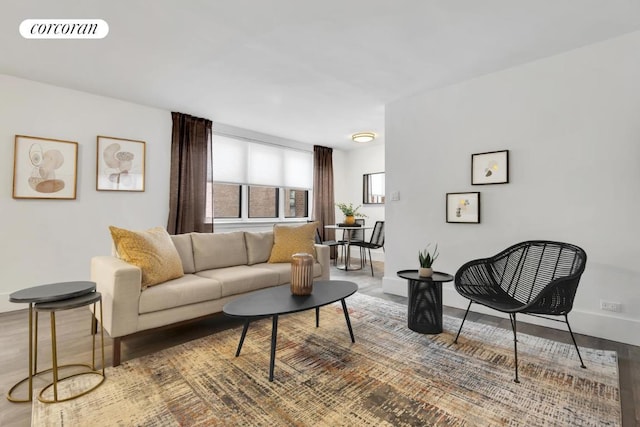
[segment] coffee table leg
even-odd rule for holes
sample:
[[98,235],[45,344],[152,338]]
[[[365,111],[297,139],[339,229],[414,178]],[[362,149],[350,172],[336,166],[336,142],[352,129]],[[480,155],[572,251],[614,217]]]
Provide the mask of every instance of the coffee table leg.
[[341,299],[342,306],[346,321],[349,331],[351,337],[352,343],[355,343],[355,340],[351,325],[349,316],[345,300]]
[[319,327],[319,318],[320,308],[318,307],[316,307],[316,327]]
[[238,346],[237,351],[235,356],[238,357],[240,354],[246,334],[250,321],[251,320],[246,319],[244,325],[240,341]]
[[275,361],[276,344],[277,332],[278,316],[276,313],[273,317],[271,347],[270,367],[269,374],[269,381],[271,382],[273,381],[273,377]]

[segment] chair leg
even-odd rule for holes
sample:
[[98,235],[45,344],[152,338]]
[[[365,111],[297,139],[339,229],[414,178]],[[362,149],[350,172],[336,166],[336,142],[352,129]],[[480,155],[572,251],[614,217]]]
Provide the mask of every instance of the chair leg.
[[514,344],[515,366],[515,377],[514,381],[515,383],[519,383],[518,370],[518,366],[517,345],[517,339],[516,318],[516,313],[510,313],[509,315],[511,320],[512,328],[514,336]]
[[370,265],[371,267],[371,274],[373,278],[374,275],[373,265],[370,249],[368,249]]
[[467,309],[464,316],[460,327],[455,339],[454,338],[454,343],[457,343],[458,338],[462,329],[462,328],[467,316],[472,303],[472,301],[470,301]]
[[580,353],[573,333],[569,323],[568,320],[567,314],[564,315],[566,323],[572,339],[577,352],[581,363],[581,368],[586,368],[586,367],[583,362],[583,360]]

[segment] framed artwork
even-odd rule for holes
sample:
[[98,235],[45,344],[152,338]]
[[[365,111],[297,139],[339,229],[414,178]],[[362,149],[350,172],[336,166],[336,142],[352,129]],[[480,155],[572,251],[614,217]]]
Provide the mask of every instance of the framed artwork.
[[446,223],[480,223],[480,192],[469,192],[465,193],[446,193]]
[[509,182],[509,170],[508,165],[509,150],[500,151],[472,154],[471,170],[472,178],[472,185],[503,184]]
[[15,136],[14,156],[13,199],[76,199],[77,166],[78,142],[20,135]]
[[145,142],[136,140],[127,139],[104,136],[97,136],[97,166],[96,189],[99,191],[134,191],[141,192],[145,191]]

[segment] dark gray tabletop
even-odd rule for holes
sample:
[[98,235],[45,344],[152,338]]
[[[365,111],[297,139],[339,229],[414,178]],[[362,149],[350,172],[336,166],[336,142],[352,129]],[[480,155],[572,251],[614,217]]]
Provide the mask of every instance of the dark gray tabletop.
[[9,301],[16,303],[34,303],[49,302],[72,298],[93,292],[95,291],[97,285],[93,282],[85,281],[75,281],[73,282],[63,282],[44,285],[23,289],[10,294]]
[[100,301],[102,295],[98,292],[90,292],[90,293],[75,297],[56,301],[37,303],[35,305],[35,311],[47,312],[67,310],[85,306]]
[[242,317],[259,317],[298,312],[326,305],[343,299],[355,293],[358,288],[356,284],[348,281],[334,280],[327,281],[314,281],[312,294],[307,296],[295,296],[291,294],[290,284],[260,290],[234,300],[224,305],[223,312],[229,316]]
[[397,275],[402,278],[415,281],[432,282],[448,282],[454,279],[452,275],[446,273],[438,272],[434,271],[432,277],[422,277],[418,275],[418,270],[402,270],[397,272]]

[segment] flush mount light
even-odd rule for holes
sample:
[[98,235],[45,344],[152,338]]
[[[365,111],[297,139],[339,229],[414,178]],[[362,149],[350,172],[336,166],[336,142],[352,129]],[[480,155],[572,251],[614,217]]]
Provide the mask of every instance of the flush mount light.
[[352,135],[352,140],[355,142],[369,142],[375,139],[376,136],[375,133],[369,132],[359,132],[361,133],[356,133]]

